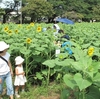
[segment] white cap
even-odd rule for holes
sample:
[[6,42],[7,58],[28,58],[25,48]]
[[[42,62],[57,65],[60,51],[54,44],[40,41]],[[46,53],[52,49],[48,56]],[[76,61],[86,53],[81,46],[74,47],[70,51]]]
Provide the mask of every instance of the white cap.
[[17,56],[15,59],[15,65],[19,65],[19,64],[23,63],[24,59],[20,56]]
[[4,41],[0,41],[0,51],[2,51],[9,48],[9,44],[8,46]]

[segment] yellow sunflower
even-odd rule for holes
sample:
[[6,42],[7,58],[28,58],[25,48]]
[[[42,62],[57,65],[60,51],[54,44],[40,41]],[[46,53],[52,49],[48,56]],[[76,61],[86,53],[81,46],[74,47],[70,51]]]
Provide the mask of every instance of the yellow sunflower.
[[94,52],[94,48],[92,47],[91,46],[88,50],[88,55],[91,56],[92,56]]
[[37,29],[37,32],[41,32],[42,27],[41,29],[40,25]]
[[17,28],[15,31],[16,35],[18,32]]
[[22,28],[22,24],[18,24],[19,29],[21,26]]
[[28,38],[27,37],[26,41],[29,45],[32,41],[32,39]]
[[10,35],[12,35],[12,30],[8,30],[7,33]]
[[6,30],[6,32],[10,29],[6,26],[4,29],[5,32]]
[[34,26],[34,25],[33,21],[31,24],[30,22],[30,26]]
[[29,25],[25,28],[30,29],[32,27]]

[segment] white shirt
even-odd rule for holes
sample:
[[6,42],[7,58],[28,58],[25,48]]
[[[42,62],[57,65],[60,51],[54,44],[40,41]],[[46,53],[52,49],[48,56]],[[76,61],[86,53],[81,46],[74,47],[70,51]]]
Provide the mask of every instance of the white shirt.
[[[18,74],[25,72],[23,70],[23,66],[19,67],[18,65],[16,68],[18,70]],[[22,75],[15,75],[21,79],[19,80],[22,80],[24,76]],[[17,79],[18,79],[18,78],[17,77]]]
[[[19,66],[16,67],[18,71],[18,74],[25,72],[23,70],[23,66],[19,67]],[[24,76],[22,75],[15,75],[21,79],[23,79]]]
[[[26,77],[23,75],[16,75],[15,78],[14,85],[17,86],[21,85],[25,85],[25,82],[27,82]],[[23,73],[24,72],[23,67],[24,66],[19,66],[21,67],[17,66],[16,69],[18,70],[18,74]]]
[[[10,67],[8,66],[7,62],[5,62],[1,57],[0,59],[0,75],[4,75],[8,73],[10,71]],[[4,58],[8,61],[10,56],[11,55],[7,52],[6,51],[6,55],[2,56]]]
[[60,28],[58,24],[54,24],[54,25],[56,28],[56,30],[60,30]]
[[56,32],[54,32],[54,36],[56,36],[57,35],[59,30],[60,30],[60,26],[59,28],[58,24],[54,24],[54,25],[56,28]]
[[[24,72],[22,64],[21,66],[17,66],[16,69],[18,69],[18,74],[23,73]],[[17,75],[20,76],[24,76],[22,75]]]

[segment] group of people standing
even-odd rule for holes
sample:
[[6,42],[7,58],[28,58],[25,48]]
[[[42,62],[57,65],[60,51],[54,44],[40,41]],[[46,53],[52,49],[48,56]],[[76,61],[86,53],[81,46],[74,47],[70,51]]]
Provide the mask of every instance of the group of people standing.
[[[3,93],[2,95],[3,91],[3,86],[5,81],[6,83],[7,95],[11,98],[9,99],[14,99],[14,93],[17,98],[18,98],[21,96],[18,94],[20,86],[22,88],[22,92],[26,91],[24,90],[25,88],[25,84],[27,81],[25,75],[25,73],[23,69],[23,64],[24,60],[21,56],[17,56],[15,59],[15,66],[16,64],[15,71],[15,77],[14,82],[12,81],[13,73],[12,66],[10,60],[10,55],[7,51],[9,47],[9,46],[6,42],[2,41],[0,41],[0,99],[3,99]],[[14,85],[15,88],[13,88],[13,83]]]

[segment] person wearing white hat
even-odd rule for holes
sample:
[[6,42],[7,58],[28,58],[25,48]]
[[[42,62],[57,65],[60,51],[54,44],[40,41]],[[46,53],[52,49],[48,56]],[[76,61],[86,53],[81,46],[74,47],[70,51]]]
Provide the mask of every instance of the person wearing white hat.
[[25,75],[25,73],[23,69],[23,65],[22,65],[24,61],[24,60],[21,56],[17,56],[15,59],[15,66],[16,64],[15,72],[15,76],[16,74],[14,83],[15,87],[15,95],[18,99],[20,96],[18,93],[20,86],[22,88],[22,92],[24,92],[25,84],[27,81]]
[[10,46],[3,41],[0,41],[0,99],[2,99],[3,88],[4,80],[6,82],[7,90],[7,95],[11,96],[10,97],[10,99],[13,99],[13,93],[14,95],[12,80],[13,71],[12,68],[10,61],[10,55],[7,51],[7,50],[9,47]]

